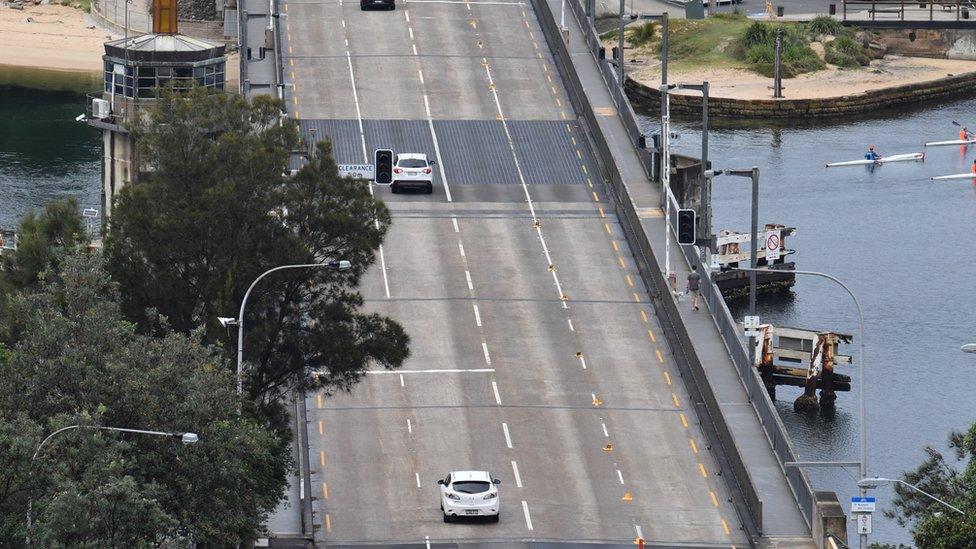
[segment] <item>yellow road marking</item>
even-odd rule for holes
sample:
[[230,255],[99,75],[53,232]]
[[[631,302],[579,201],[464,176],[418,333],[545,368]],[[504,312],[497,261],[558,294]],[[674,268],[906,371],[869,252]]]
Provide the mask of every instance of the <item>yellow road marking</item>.
[[564,111],[560,111],[560,115],[562,119],[566,119],[567,118],[565,113]]
[[713,504],[715,507],[719,507],[719,503],[716,495],[713,491],[709,491],[709,494]]
[[562,104],[559,98],[557,97],[556,96],[555,101],[557,105],[557,106],[561,107],[562,105]]
[[296,95],[294,96],[293,97],[293,102],[296,106],[299,104],[299,100],[297,95]]
[[699,463],[698,466],[699,470],[703,477],[707,478],[707,473],[705,467],[702,463]]
[[289,59],[290,65],[292,67],[294,67],[295,66],[294,59]]
[[325,514],[325,523],[326,531],[330,533],[331,533],[332,529],[332,527],[331,518],[329,514]]
[[628,273],[626,276],[626,279],[628,286],[633,287],[634,285],[632,278]]
[[689,425],[685,416],[683,413],[679,413],[679,417],[683,427],[687,428]]
[[572,133],[571,126],[569,124],[565,124],[565,127],[567,131],[567,133]]
[[606,217],[604,209],[603,210],[602,206],[598,206],[598,210],[601,217],[601,218],[605,218]]
[[646,312],[647,311],[642,310],[641,309],[640,314],[644,323],[648,323],[649,322],[649,318]]
[[689,439],[690,445],[693,452],[693,453],[698,454],[699,452],[696,444],[694,440],[695,439]]
[[660,350],[656,348],[655,352],[658,359],[659,363],[664,363],[664,357]]
[[322,395],[323,394],[319,393],[316,395],[317,403],[317,407],[322,409],[323,405],[323,400]]
[[536,48],[534,49],[539,49],[538,43],[534,41],[533,42],[533,46]]
[[625,268],[625,263],[623,257],[618,256],[618,262],[621,268]]
[[294,80],[296,79],[294,70],[290,71],[290,73],[292,80]]
[[671,394],[673,402],[676,407],[680,407],[680,403],[676,394],[674,393]]
[[612,246],[614,250],[615,251],[619,251],[619,246],[617,242],[615,241],[611,241]]
[[571,141],[574,146],[578,145],[577,144],[575,137],[571,137]]
[[578,159],[582,160],[581,150],[577,149],[576,152]]
[[599,198],[597,194],[593,190],[592,194],[594,201],[599,202]]
[[648,329],[647,331],[648,335],[652,341],[656,343],[656,337],[654,333],[651,329]]
[[324,433],[324,425],[322,420],[319,420],[318,425],[318,430],[320,435],[323,435]]
[[639,294],[635,293],[631,294],[633,295],[635,302],[641,302]]
[[607,235],[612,234],[612,231],[610,226],[606,223],[604,223],[604,225],[605,231],[609,234]]
[[593,188],[593,186],[592,182],[588,177],[587,182],[589,187],[592,188]]
[[[588,170],[585,164],[581,166],[584,173],[584,174],[588,174]],[[589,183],[589,178],[588,181]]]
[[325,466],[325,455],[324,451],[320,451],[320,466],[324,468]]
[[664,370],[663,374],[665,378],[667,385],[672,385],[672,381],[668,372]]
[[293,54],[293,48],[290,44],[289,47],[289,54]]
[[287,12],[288,10],[288,6],[287,2],[284,6],[285,11]]
[[324,499],[329,499],[329,493],[327,483],[323,482],[322,486]]
[[729,527],[728,524],[724,518],[721,519],[722,525],[726,535],[731,535],[731,532]]
[[546,76],[547,80],[551,83],[552,82],[552,78],[551,77],[549,74],[546,74]]

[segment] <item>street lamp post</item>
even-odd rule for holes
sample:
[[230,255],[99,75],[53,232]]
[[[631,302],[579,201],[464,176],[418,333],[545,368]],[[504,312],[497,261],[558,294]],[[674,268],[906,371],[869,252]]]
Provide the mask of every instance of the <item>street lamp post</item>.
[[899,479],[894,479],[878,477],[871,477],[869,478],[863,478],[857,483],[860,488],[865,489],[873,489],[883,484],[898,483],[908,487],[922,494],[931,499],[936,501],[962,515],[965,515],[965,512],[943,500],[923,490],[915,485]]
[[[61,428],[53,432],[41,441],[34,453],[29,464],[29,474],[32,473],[33,465],[44,446],[55,436],[59,434],[70,430],[83,429],[101,430],[108,431],[178,438],[185,444],[190,444],[198,442],[199,438],[196,433],[188,432],[169,432],[91,425],[83,425],[77,424]],[[29,492],[27,511],[27,530],[26,545],[31,546],[32,516],[32,496]]]
[[[865,345],[863,313],[860,303],[853,291],[843,282],[837,278],[822,272],[794,270],[793,274],[816,276],[828,279],[840,285],[851,297],[856,307],[859,326],[859,352],[858,371],[861,387],[858,393],[859,439],[859,478],[866,479],[867,475],[867,448],[865,394],[866,387],[865,372]],[[753,278],[757,272],[770,272],[770,269],[759,269],[754,267],[748,269],[739,267],[737,270],[749,271]],[[867,534],[860,534],[860,549],[867,549]],[[858,481],[861,496],[866,496],[867,488]],[[750,306],[754,303],[753,289],[751,288]],[[753,354],[755,352],[755,345],[751,344]],[[755,242],[755,234],[752,241]]]
[[266,276],[276,271],[301,268],[330,268],[342,271],[351,269],[351,263],[346,260],[338,260],[323,263],[301,264],[286,265],[275,267],[266,271],[256,278],[247,289],[241,304],[237,320],[226,317],[217,317],[221,324],[225,326],[236,324],[238,328],[238,340],[236,371],[237,393],[239,397],[243,394],[243,377],[242,373],[243,355],[244,321],[244,311],[249,295],[258,282]]

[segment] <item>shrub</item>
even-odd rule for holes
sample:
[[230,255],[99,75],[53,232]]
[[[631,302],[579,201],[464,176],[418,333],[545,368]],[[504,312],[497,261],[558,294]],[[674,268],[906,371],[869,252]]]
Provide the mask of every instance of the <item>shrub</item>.
[[653,41],[657,35],[657,28],[655,24],[651,22],[647,22],[634,28],[630,33],[630,43],[636,46],[643,46]]
[[841,67],[850,68],[869,65],[870,61],[862,44],[846,36],[841,36],[832,41],[825,44],[825,62]]
[[837,20],[827,15],[818,15],[811,20],[808,24],[807,27],[811,35],[815,36],[826,35],[834,36],[840,33],[843,27]]
[[759,21],[754,21],[747,29],[739,41],[744,50],[749,51],[753,46],[760,45],[772,45],[775,33],[770,25]]
[[824,68],[824,63],[809,46],[808,31],[803,25],[785,25],[776,27],[760,22],[755,22],[747,28],[740,40],[740,46],[744,51],[743,56],[756,72],[771,78],[774,72],[774,47],[775,37],[778,29],[782,30],[782,61],[781,68],[783,78],[791,78],[803,73],[812,72]]

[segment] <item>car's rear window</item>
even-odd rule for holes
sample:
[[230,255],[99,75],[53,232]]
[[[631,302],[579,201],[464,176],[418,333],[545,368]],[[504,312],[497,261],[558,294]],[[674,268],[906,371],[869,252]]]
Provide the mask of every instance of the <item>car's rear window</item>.
[[452,484],[454,490],[461,493],[476,494],[488,491],[491,484],[483,481],[459,481]]
[[399,160],[398,167],[411,168],[420,168],[427,167],[426,161],[422,159],[416,159],[408,158]]

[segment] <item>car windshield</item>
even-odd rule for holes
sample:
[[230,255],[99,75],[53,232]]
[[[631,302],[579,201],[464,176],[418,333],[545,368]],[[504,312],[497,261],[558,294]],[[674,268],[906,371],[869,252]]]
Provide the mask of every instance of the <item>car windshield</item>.
[[488,491],[491,485],[489,482],[479,481],[460,481],[454,483],[452,486],[456,492],[471,494],[476,494]]
[[424,159],[407,158],[399,160],[398,167],[409,168],[422,168],[427,167],[427,163]]

